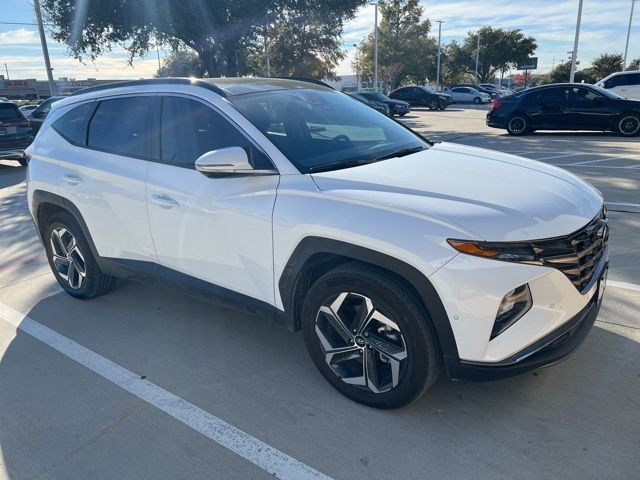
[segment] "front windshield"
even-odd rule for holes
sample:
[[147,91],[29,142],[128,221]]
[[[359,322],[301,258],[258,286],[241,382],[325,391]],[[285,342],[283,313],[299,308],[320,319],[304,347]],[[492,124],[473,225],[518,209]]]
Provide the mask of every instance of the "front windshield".
[[229,97],[230,102],[254,125],[303,173],[314,171],[338,169],[390,158],[396,154],[428,148],[429,144],[411,131],[368,106],[337,91],[306,88],[253,93]]
[[592,85],[590,86],[600,94],[608,98],[613,99],[622,99],[625,98],[609,90],[603,88],[597,85]]

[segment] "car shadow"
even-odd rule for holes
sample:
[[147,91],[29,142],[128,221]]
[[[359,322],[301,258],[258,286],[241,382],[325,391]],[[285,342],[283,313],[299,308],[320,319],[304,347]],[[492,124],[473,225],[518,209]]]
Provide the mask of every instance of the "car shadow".
[[[576,354],[561,364],[518,377],[487,383],[450,383],[443,375],[427,394],[408,407],[386,412],[355,404],[331,388],[317,372],[306,354],[301,333],[293,334],[250,316],[147,285],[125,282],[120,290],[90,301],[80,301],[61,293],[42,299],[29,311],[27,316],[251,434],[268,431],[268,440],[298,459],[315,452],[315,468],[332,473],[333,460],[347,455],[356,462],[349,470],[349,478],[404,478],[448,472],[444,477],[511,478],[516,470],[519,478],[628,478],[637,467],[638,423],[640,416],[640,343],[596,326]],[[84,439],[95,415],[96,419],[121,392],[82,384],[86,377],[59,354],[38,357],[33,338],[19,330],[0,359],[0,384],[11,388],[0,388],[0,443],[8,479],[19,479],[34,473],[45,462],[60,462],[65,449],[75,449],[74,438]],[[88,472],[93,464],[90,449],[75,455],[72,461],[85,463]],[[56,437],[61,448],[44,448]],[[393,445],[396,454],[389,455],[388,445]],[[153,429],[153,425],[139,425],[143,429]],[[101,397],[90,394],[97,388]]]

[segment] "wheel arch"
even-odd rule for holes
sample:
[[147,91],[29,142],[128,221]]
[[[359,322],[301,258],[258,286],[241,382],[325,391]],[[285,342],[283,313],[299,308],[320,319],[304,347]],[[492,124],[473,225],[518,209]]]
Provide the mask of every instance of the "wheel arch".
[[350,261],[358,261],[372,266],[393,276],[407,287],[424,308],[434,328],[438,342],[446,364],[459,358],[455,338],[444,306],[434,287],[427,277],[416,268],[397,258],[366,248],[336,240],[319,237],[306,237],[298,245],[288,260],[278,281],[278,287],[291,331],[300,329],[300,313],[305,294],[314,281],[333,268]]
[[84,236],[89,244],[93,256],[98,260],[100,258],[87,226],[78,208],[69,200],[59,195],[49,192],[41,190],[34,190],[32,201],[33,216],[35,223],[37,232],[41,240],[44,244],[45,229],[49,218],[58,213],[62,212],[66,212],[72,215],[80,227]]

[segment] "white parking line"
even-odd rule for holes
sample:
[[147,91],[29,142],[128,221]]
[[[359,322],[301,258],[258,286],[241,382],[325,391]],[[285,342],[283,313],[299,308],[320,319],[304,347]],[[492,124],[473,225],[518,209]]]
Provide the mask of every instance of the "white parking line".
[[553,155],[553,156],[538,158],[533,159],[536,160],[540,161],[566,157],[584,155],[588,153],[570,153],[569,154]]
[[23,332],[32,336],[71,359],[77,362],[118,386],[164,412],[276,477],[285,480],[331,480],[331,478],[315,470],[303,463],[268,445],[206,411],[194,405],[117,364],[39,323],[27,316],[0,302],[0,317]]
[[620,206],[631,207],[640,208],[640,204],[631,203],[617,202],[606,202],[607,206],[613,205],[614,206]]
[[571,164],[567,164],[567,165],[574,166],[590,164],[616,160],[630,158],[628,157],[633,157],[636,155],[632,154],[628,154],[630,155],[626,155],[614,157],[609,157],[602,159],[590,160],[582,162],[576,162]]
[[612,287],[630,290],[640,292],[640,285],[639,285],[623,282],[607,280],[606,283],[607,287]]

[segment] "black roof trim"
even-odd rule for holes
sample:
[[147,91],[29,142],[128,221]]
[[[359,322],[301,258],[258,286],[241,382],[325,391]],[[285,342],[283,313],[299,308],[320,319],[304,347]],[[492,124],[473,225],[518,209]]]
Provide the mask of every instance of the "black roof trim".
[[189,85],[193,85],[208,89],[223,97],[227,97],[227,92],[226,92],[214,84],[200,79],[182,78],[156,78],[152,79],[147,79],[128,81],[123,81],[103,84],[85,88],[75,92],[70,96],[75,96],[83,94],[123,87],[146,85],[164,85],[168,84]]
[[335,88],[328,84],[320,80],[305,77],[291,76],[278,76],[276,77],[268,77],[271,78],[281,79],[288,80],[293,80],[303,82],[310,83],[326,87],[335,90]]

